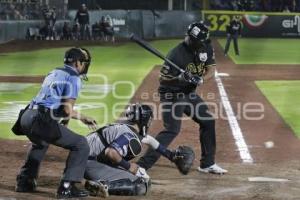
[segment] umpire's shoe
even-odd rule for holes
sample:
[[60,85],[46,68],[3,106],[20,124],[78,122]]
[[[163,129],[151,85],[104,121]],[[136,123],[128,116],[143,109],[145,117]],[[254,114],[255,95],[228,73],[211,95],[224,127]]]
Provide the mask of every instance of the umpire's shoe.
[[36,190],[37,184],[36,179],[32,178],[30,178],[27,176],[22,175],[18,175],[17,178],[17,184],[15,188],[15,191],[18,192],[34,192]]
[[87,197],[90,194],[85,190],[77,188],[74,182],[71,182],[61,181],[60,185],[57,191],[57,199],[77,198]]

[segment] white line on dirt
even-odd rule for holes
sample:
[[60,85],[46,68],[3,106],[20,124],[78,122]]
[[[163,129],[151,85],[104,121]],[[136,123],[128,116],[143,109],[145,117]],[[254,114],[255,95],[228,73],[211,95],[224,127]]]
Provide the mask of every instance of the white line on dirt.
[[241,158],[244,164],[245,163],[253,163],[253,159],[250,154],[248,147],[243,136],[243,134],[234,113],[227,94],[221,79],[218,75],[218,74],[217,70],[215,74],[215,79],[218,87],[221,98],[222,103],[228,118],[229,123],[233,136],[235,140],[235,145],[236,143]]
[[229,77],[229,74],[227,73],[218,73],[216,74],[220,77]]
[[272,178],[268,177],[248,177],[248,181],[253,182],[287,182],[291,180],[288,179]]

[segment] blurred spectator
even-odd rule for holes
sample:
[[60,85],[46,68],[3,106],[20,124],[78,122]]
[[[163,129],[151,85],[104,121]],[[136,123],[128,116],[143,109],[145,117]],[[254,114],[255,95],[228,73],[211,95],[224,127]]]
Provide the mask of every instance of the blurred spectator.
[[54,6],[51,10],[48,5],[46,5],[42,12],[43,12],[44,22],[45,20],[45,26],[47,30],[46,39],[47,40],[52,39],[50,40],[54,40],[55,36],[55,27],[56,17],[55,8]]
[[103,36],[102,31],[102,29],[100,25],[100,22],[96,22],[96,23],[92,25],[92,36],[94,40],[101,40]]
[[85,39],[90,39],[90,35],[89,18],[89,13],[87,8],[85,4],[82,4],[80,9],[77,11],[76,16],[74,20],[79,23],[80,27],[80,35],[82,40]]
[[[43,19],[43,15],[41,15],[42,6],[39,1],[35,0],[14,0],[8,1],[10,0],[2,1],[0,0],[0,20],[38,20]],[[60,19],[64,17],[64,13],[63,8],[59,8],[56,10],[57,18],[61,18]]]
[[79,40],[80,38],[80,27],[79,23],[75,23],[72,28],[72,39],[75,40]]
[[72,38],[72,32],[71,27],[70,27],[68,22],[64,22],[63,28],[62,31],[62,35],[61,39],[64,40],[71,40]]
[[103,16],[101,17],[100,26],[103,33],[104,39],[105,41],[112,40],[110,41],[115,42],[114,32],[113,25],[109,18],[108,17],[106,18]]

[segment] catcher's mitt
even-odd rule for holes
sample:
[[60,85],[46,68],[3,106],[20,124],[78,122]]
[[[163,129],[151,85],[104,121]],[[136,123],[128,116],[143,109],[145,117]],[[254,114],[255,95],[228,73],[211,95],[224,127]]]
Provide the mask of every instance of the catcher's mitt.
[[193,164],[193,162],[195,158],[195,154],[192,148],[188,146],[180,146],[176,148],[174,152],[174,157],[173,155],[172,161],[173,161],[180,172],[185,175],[188,174]]

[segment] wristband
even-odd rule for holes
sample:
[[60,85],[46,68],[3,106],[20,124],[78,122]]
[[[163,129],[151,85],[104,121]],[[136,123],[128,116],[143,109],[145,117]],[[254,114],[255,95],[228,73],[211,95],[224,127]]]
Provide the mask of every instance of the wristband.
[[117,164],[127,170],[131,169],[130,168],[130,163],[122,158],[122,160]]

